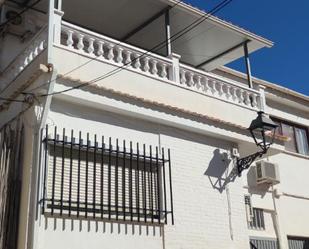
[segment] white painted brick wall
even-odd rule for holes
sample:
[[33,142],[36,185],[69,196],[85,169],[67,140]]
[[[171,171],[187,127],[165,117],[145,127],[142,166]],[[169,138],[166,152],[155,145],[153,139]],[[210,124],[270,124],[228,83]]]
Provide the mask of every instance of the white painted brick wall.
[[[49,119],[62,126],[76,129],[80,127],[85,131],[116,137],[136,140],[141,143],[160,145],[171,149],[175,225],[173,227],[170,222],[162,228],[142,225],[104,223],[100,221],[56,220],[50,218],[46,219],[42,217],[37,243],[39,249],[60,248],[88,249],[101,248],[142,248],[195,249],[204,248],[211,249],[224,248],[247,249],[249,240],[246,221],[242,182],[239,178],[228,184],[229,195],[225,189],[221,191],[213,187],[212,183],[218,187],[217,177],[208,177],[210,164],[212,173],[216,173],[226,166],[231,167],[227,162],[222,161],[225,157],[218,155],[230,150],[230,144],[227,142],[162,126],[111,114],[107,112],[99,112],[89,109],[82,113],[80,107],[62,106],[62,113],[70,113],[71,117],[67,115],[59,113],[60,109],[54,105],[54,112],[50,113]],[[229,200],[230,199],[231,212],[229,215]]]

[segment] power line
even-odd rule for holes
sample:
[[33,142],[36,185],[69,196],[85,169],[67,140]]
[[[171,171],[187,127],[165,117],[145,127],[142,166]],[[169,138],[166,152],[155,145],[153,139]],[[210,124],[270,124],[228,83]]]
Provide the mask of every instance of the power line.
[[0,24],[0,29],[5,26],[9,23],[14,20],[18,17],[19,17],[24,13],[35,6],[36,5],[43,0],[38,0],[36,1],[32,4],[28,6],[24,9],[18,13],[13,17],[4,22],[5,23]]
[[[62,75],[57,77],[53,80],[49,82],[38,86],[34,88],[29,90],[29,91],[33,91],[43,87],[44,86],[50,84],[50,83],[62,78],[69,74],[70,74],[75,71],[85,66],[91,62],[93,61],[101,55],[97,55],[93,58],[92,58],[78,66],[65,73]],[[173,5],[168,9],[170,10],[174,8],[182,2],[182,0],[179,0]],[[117,46],[124,42],[121,41],[117,43],[113,46]],[[130,62],[130,63],[134,62],[137,58],[136,58]],[[164,45],[167,40],[164,41]]]
[[[9,19],[1,24],[0,25],[0,29],[4,27],[14,20],[19,17],[24,13],[28,11],[30,9],[31,9],[40,2],[43,0],[38,0],[36,1],[32,4],[28,6],[18,13],[13,17]],[[26,102],[23,100],[19,100],[8,98],[6,98],[0,97],[0,100],[14,102]]]
[[213,14],[214,14],[219,11],[227,5],[233,1],[231,0],[224,0],[213,8],[212,10],[207,13],[206,13],[186,27],[175,34],[168,39],[160,43],[151,49],[143,53],[139,56],[135,58],[131,61],[123,65],[118,67],[103,75],[93,79],[89,81],[78,85],[61,91],[55,92],[48,94],[43,94],[38,97],[44,97],[62,93],[66,92],[86,86],[107,78],[119,72],[125,68],[125,67],[133,62],[138,59],[148,54],[149,53],[154,51],[154,49],[158,49],[162,48],[162,43],[165,47],[166,42],[172,42],[178,39],[182,36],[190,31],[206,20]]
[[[41,85],[29,90],[31,92],[23,92],[23,94],[30,94],[34,91],[46,85],[49,85],[50,83],[62,78],[71,73],[77,70],[95,60],[98,56],[95,56],[95,57],[76,67],[62,75],[57,77],[51,81],[50,81],[47,83]],[[31,5],[27,6],[27,8],[22,11],[13,18],[0,25],[0,27],[5,25],[9,22],[13,20],[23,13],[32,8],[42,0],[38,0]],[[175,7],[180,4],[182,0],[179,0],[169,8],[169,10],[173,9]],[[18,102],[24,102],[22,101],[11,99],[0,98],[0,100],[5,100],[13,102],[13,101]],[[118,42],[120,43],[115,44],[115,46],[119,45],[123,42]],[[134,61],[133,59],[132,63]]]
[[14,102],[26,102],[23,100],[15,100],[17,99],[4,98],[0,97],[0,100]]

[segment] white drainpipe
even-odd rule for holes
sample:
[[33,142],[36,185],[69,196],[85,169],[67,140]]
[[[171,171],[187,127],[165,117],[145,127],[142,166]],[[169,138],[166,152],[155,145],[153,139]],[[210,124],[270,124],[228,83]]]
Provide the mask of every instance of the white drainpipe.
[[272,197],[273,201],[274,211],[272,214],[274,223],[275,231],[276,231],[279,243],[279,248],[282,249],[288,249],[288,243],[286,235],[283,230],[281,225],[280,224],[280,210],[278,207],[278,203],[276,203],[276,198],[277,198],[281,195],[278,195],[278,191],[277,189],[275,190],[272,185]]

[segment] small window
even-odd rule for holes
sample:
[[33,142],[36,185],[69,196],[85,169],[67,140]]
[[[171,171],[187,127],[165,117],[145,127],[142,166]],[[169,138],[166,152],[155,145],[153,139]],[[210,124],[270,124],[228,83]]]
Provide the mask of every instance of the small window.
[[252,210],[253,216],[252,214],[252,219],[253,220],[249,221],[249,228],[252,229],[261,230],[265,230],[264,213],[263,209],[255,208],[253,208]]
[[277,130],[278,133],[285,136],[289,137],[289,140],[285,142],[285,149],[292,152],[299,153],[305,155],[309,155],[308,128],[304,127],[284,121],[280,120],[274,120],[279,126]]

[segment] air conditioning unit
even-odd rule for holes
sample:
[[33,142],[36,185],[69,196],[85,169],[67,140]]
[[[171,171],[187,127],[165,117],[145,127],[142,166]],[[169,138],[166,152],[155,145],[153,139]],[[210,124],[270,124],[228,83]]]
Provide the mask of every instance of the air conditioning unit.
[[256,181],[258,185],[261,184],[270,184],[272,185],[280,183],[279,169],[277,164],[271,162],[265,161],[260,161],[256,163]]

